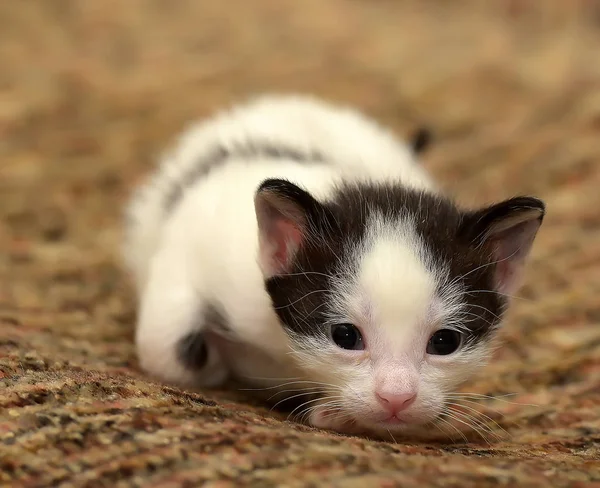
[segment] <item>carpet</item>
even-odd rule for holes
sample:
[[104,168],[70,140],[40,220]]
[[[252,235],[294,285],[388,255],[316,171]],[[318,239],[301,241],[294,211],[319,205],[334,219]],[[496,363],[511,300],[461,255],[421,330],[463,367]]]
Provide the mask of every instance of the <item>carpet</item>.
[[[600,82],[600,9],[595,2],[360,1],[348,0],[174,2],[142,0],[90,2],[60,1],[0,3],[0,483],[6,487],[245,486],[452,487],[519,486],[600,487]],[[405,136],[423,123],[433,129],[435,140],[423,163],[462,204],[477,205],[519,194],[533,194],[547,201],[548,215],[535,244],[525,284],[509,316],[497,357],[463,391],[494,397],[468,405],[485,414],[478,425],[482,436],[466,428],[466,439],[396,443],[341,436],[299,425],[236,392],[185,391],[147,379],[138,369],[132,343],[135,310],[131,286],[119,267],[118,250],[122,207],[134,184],[152,168],[158,154],[189,121],[253,94],[271,91],[311,93],[358,107]]]

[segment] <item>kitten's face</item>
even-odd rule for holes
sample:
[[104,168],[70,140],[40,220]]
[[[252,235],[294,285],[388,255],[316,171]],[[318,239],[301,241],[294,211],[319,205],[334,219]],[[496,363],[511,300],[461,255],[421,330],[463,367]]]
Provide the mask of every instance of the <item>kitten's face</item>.
[[[312,423],[325,426],[340,420],[351,421],[366,427],[388,429],[396,431],[432,421],[442,412],[447,395],[479,369],[485,362],[495,317],[500,315],[501,300],[493,293],[472,301],[464,284],[452,283],[448,274],[424,263],[414,242],[407,241],[404,236],[379,234],[354,253],[353,264],[333,272],[320,281],[310,272],[292,285],[297,291],[290,298],[291,310],[280,314],[288,327],[296,357],[310,378],[328,385],[323,390],[323,400],[313,412]],[[304,333],[306,325],[310,327],[311,334]],[[485,275],[476,281],[486,282]],[[287,308],[284,301],[279,306]]]
[[[290,338],[294,356],[314,384],[308,384],[310,394],[318,387],[321,400],[307,402],[306,415],[314,426],[343,431],[356,427],[378,432],[413,432],[434,421],[443,413],[450,394],[485,364],[493,337],[506,304],[504,295],[512,290],[525,244],[530,246],[541,219],[543,209],[525,219],[517,219],[498,227],[499,214],[490,220],[504,239],[519,239],[517,246],[501,245],[479,229],[473,234],[464,230],[465,221],[486,223],[484,214],[467,215],[445,200],[397,187],[355,187],[345,189],[324,206],[313,201],[306,210],[309,222],[303,221],[283,238],[274,241],[271,233],[268,242],[280,242],[275,260],[263,260],[268,290],[280,319]],[[289,232],[290,214],[284,211],[287,216],[281,230]],[[515,226],[521,226],[515,236],[506,232]],[[514,218],[516,210],[512,207],[508,213]],[[499,255],[508,249],[508,257]]]

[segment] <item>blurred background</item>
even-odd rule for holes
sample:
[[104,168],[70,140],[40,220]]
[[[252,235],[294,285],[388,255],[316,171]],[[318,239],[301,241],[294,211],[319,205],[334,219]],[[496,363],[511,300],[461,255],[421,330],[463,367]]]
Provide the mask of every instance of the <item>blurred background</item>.
[[[15,486],[56,486],[69,479],[77,486],[122,486],[125,478],[143,487],[148,480],[170,480],[160,486],[175,486],[178,480],[233,479],[232,485],[275,486],[283,480],[308,480],[315,486],[364,473],[355,486],[391,486],[388,480],[403,476],[403,486],[537,486],[545,476],[553,486],[575,486],[570,482],[599,481],[600,398],[600,2],[593,0],[534,1],[428,0],[230,0],[226,1],[156,0],[7,0],[0,2],[0,439],[0,480]],[[520,194],[533,194],[547,201],[548,214],[534,246],[527,281],[513,307],[496,360],[465,388],[479,394],[516,396],[496,400],[484,411],[510,433],[498,444],[394,446],[332,436],[273,419],[273,413],[231,401],[233,393],[185,392],[151,382],[138,370],[132,342],[135,303],[118,258],[122,208],[135,183],[152,169],[160,153],[189,122],[258,93],[304,92],[355,106],[406,137],[422,124],[431,128],[436,137],[422,164],[464,205],[478,205]]]
[[269,0],[213,2],[152,0],[54,1],[0,2],[0,273],[0,304],[9,321],[29,324],[29,329],[13,327],[33,354],[33,361],[58,361],[57,356],[103,370],[135,365],[130,339],[135,310],[117,260],[122,206],[133,185],[152,168],[160,152],[189,121],[261,92],[303,92],[354,105],[405,136],[424,123],[433,129],[436,139],[423,164],[464,204],[474,205],[523,193],[538,195],[549,203],[548,217],[534,249],[532,269],[515,312],[517,317],[505,333],[508,344],[496,369],[519,381],[515,388],[526,389],[565,374],[552,366],[557,353],[598,339],[598,323],[600,170],[600,3],[593,1],[548,2],[519,0],[497,2],[416,0],[311,0],[295,1]]

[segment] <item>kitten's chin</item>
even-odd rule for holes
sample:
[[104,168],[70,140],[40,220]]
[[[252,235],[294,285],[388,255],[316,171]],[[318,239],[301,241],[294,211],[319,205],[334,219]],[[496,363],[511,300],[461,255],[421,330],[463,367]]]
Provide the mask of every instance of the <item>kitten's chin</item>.
[[362,423],[365,430],[370,432],[379,437],[388,438],[393,435],[392,439],[400,437],[404,438],[408,437],[412,438],[421,436],[418,434],[425,432],[427,424],[410,422],[399,420],[390,420],[386,421],[383,421],[371,423]]
[[378,438],[395,441],[399,438],[407,438],[416,439],[429,437],[431,433],[431,428],[429,427],[430,421],[421,421],[419,422],[394,418],[385,420],[369,420],[363,417],[353,415],[349,413],[342,412],[325,408],[316,408],[311,415],[309,419],[309,423],[316,428],[333,431],[343,434],[350,435],[359,435]]

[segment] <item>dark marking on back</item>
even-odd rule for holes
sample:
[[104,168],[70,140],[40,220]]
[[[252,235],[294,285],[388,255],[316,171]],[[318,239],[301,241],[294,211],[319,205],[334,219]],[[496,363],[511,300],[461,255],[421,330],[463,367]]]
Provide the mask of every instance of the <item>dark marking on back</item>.
[[165,194],[164,203],[165,214],[169,215],[181,200],[185,190],[201,179],[214,169],[224,164],[232,158],[249,159],[256,158],[287,159],[302,163],[325,163],[325,158],[320,152],[311,150],[303,151],[295,148],[278,145],[267,142],[249,141],[238,147],[227,148],[222,146],[217,146],[207,151],[205,155],[198,160],[197,164],[182,176],[180,180],[173,182],[173,187]]

